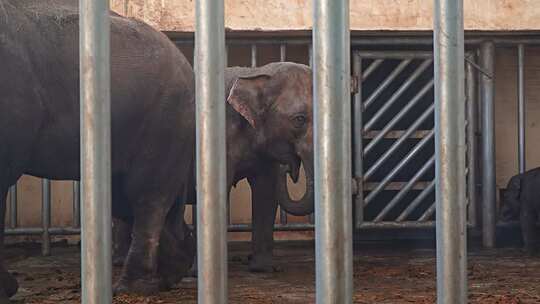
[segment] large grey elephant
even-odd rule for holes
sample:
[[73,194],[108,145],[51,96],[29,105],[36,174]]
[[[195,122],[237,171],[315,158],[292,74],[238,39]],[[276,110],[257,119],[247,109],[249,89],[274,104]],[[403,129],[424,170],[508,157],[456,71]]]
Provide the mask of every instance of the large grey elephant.
[[[194,76],[191,66],[182,54],[166,36],[141,22],[111,13],[111,95],[113,206],[123,203],[129,207],[134,217],[133,240],[116,291],[121,292],[152,293],[179,280],[191,266],[194,254],[189,235],[177,210],[172,210],[174,199],[184,191],[190,175],[184,168],[192,163],[195,128]],[[79,145],[79,107],[78,0],[0,0],[0,232],[4,230],[5,199],[9,186],[14,184],[22,174],[58,180],[78,180],[80,176]],[[0,303],[8,303],[8,298],[16,293],[18,285],[0,260]],[[0,259],[3,254],[3,232],[0,236]],[[160,246],[160,240],[169,246]]]
[[[249,270],[256,272],[272,272],[273,228],[278,202],[283,209],[294,215],[306,215],[313,212],[313,151],[312,128],[312,79],[311,70],[305,65],[287,62],[269,64],[255,68],[231,67],[225,69],[225,82],[227,101],[227,155],[228,189],[246,177],[252,189],[252,220],[253,224],[252,243],[252,254],[249,264]],[[289,197],[286,182],[287,170],[295,183],[298,179],[301,163],[303,163],[306,176],[306,192],[300,200],[294,201]],[[118,222],[116,230],[115,259],[117,264],[122,262],[129,243],[129,224]]]

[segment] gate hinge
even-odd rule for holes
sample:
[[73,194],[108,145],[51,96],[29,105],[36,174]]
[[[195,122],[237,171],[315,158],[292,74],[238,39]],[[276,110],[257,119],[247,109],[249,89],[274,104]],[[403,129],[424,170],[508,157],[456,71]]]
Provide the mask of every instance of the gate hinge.
[[357,179],[353,177],[351,180],[351,192],[353,197],[357,195],[359,192],[359,183]]
[[359,78],[359,77],[355,75],[352,75],[351,78],[351,94],[357,94],[358,92],[358,88],[359,82],[358,84]]

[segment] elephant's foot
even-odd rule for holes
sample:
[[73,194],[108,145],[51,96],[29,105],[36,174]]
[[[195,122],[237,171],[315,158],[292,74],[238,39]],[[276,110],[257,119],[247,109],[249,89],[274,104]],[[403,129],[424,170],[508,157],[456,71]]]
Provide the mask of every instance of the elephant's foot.
[[274,266],[273,263],[273,259],[271,255],[255,255],[257,254],[248,256],[249,263],[248,265],[249,271],[259,273],[264,273],[281,272],[281,271],[280,267]]
[[150,277],[148,278],[142,278],[130,280],[126,278],[122,278],[118,281],[114,287],[114,295],[121,295],[126,294],[146,296],[157,294],[160,290],[161,284],[162,286],[161,280],[156,277]]
[[116,267],[120,267],[124,265],[126,257],[126,255],[119,254],[113,253],[112,264]]
[[[1,300],[4,296],[8,299],[16,294],[19,286],[17,280],[10,274],[6,271],[5,270],[1,272],[0,273],[0,298]],[[0,301],[0,304],[4,303]],[[5,302],[8,303],[10,302]]]

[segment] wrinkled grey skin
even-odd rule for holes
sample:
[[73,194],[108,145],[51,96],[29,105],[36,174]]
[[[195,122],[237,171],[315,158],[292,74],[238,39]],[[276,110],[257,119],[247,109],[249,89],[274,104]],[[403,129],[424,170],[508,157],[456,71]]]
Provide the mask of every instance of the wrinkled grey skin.
[[502,202],[501,215],[503,220],[508,221],[519,218],[522,230],[522,233],[525,249],[529,254],[533,255],[537,254],[540,246],[540,241],[538,237],[536,225],[540,212],[540,168],[535,168],[512,177],[509,182],[502,198]]
[[[305,215],[313,212],[313,154],[312,131],[312,80],[311,71],[307,66],[293,63],[272,63],[262,67],[254,68],[231,67],[225,70],[225,82],[227,102],[227,156],[228,190],[242,179],[247,178],[252,190],[252,220],[253,224],[252,243],[252,253],[249,263],[249,270],[255,272],[269,272],[274,270],[272,263],[273,237],[273,226],[278,203],[287,211],[296,215]],[[307,185],[306,194],[298,201],[294,201],[289,197],[286,186],[286,173],[289,172],[293,180],[297,182],[301,162],[306,170]],[[129,224],[117,222],[115,249],[115,264],[121,263],[125,249],[129,243]],[[193,199],[193,190],[187,200]]]
[[[185,229],[183,218],[177,216],[178,210],[171,210],[174,200],[185,188],[189,175],[183,168],[192,161],[194,143],[194,84],[193,71],[183,55],[165,35],[138,21],[111,14],[111,91],[113,208],[114,216],[123,216],[117,212],[125,207],[134,215],[133,240],[116,291],[149,294],[178,281],[191,265],[193,258],[193,240]],[[0,0],[0,231],[4,230],[5,199],[9,186],[15,184],[22,173],[57,180],[78,180],[80,173],[79,107],[78,4],[77,0]],[[0,303],[8,303],[8,298],[17,292],[17,283],[1,263],[0,268]],[[160,246],[160,240],[169,246]],[[0,259],[4,250],[0,246]]]

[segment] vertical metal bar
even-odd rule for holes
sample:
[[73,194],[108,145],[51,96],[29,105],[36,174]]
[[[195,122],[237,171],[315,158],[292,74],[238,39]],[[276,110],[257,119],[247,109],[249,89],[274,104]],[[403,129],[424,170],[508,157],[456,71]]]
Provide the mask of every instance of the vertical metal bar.
[[14,229],[15,228],[17,227],[18,217],[18,201],[17,188],[17,184],[11,186],[9,190],[10,199],[9,203],[10,209],[10,228]]
[[50,232],[49,232],[51,216],[51,189],[50,180],[46,179],[42,179],[42,230],[43,228],[42,237],[42,255],[46,256],[50,255]]
[[[280,62],[285,62],[287,57],[287,51],[286,44],[281,44],[280,47]],[[280,207],[280,223],[284,225],[287,224],[288,219],[287,216],[287,212]]]
[[281,44],[280,47],[280,62],[285,62],[287,57],[287,48],[286,44]]
[[112,246],[111,233],[111,177],[110,90],[110,29],[109,0],[80,0],[80,69],[81,161],[81,201],[82,225],[81,229],[82,289],[82,304],[108,304],[112,302],[112,293],[111,250]]
[[80,226],[80,182],[76,181],[74,182],[73,183],[73,213],[72,217],[73,227],[75,228],[79,228]]
[[352,230],[351,157],[350,153],[351,149],[350,51],[349,0],[315,0],[314,5],[313,57],[314,75],[314,123],[315,181],[316,246],[316,302],[322,304],[341,304],[352,303]]
[[[308,54],[309,65],[312,70],[314,66],[313,61],[313,44],[309,44],[308,49]],[[314,224],[315,222],[315,214],[313,213],[309,215],[308,216],[308,220],[310,224]]]
[[467,304],[467,273],[466,230],[465,169],[465,120],[464,55],[463,8],[463,0],[435,0],[434,13],[435,103],[436,107],[435,116],[435,123],[436,135],[435,139],[436,171],[436,211],[437,261],[437,304]]
[[477,124],[477,104],[476,75],[475,70],[472,64],[468,63],[466,66],[466,78],[467,84],[466,88],[467,102],[467,140],[468,186],[468,214],[469,222],[474,226],[476,226],[477,218],[477,193],[476,189],[477,181],[477,161],[476,157],[477,153],[477,144],[476,140]]
[[362,59],[358,52],[353,52],[353,74],[357,81],[357,91],[354,96],[353,105],[353,151],[354,177],[356,180],[358,189],[355,198],[355,227],[360,228],[364,218],[364,199],[363,184],[364,186],[363,177],[363,117],[362,94],[362,81],[363,77],[362,72]]
[[518,147],[519,169],[519,173],[524,173],[526,169],[526,152],[525,133],[525,107],[524,84],[524,67],[525,49],[523,44],[519,44],[518,47],[518,140]]
[[257,45],[253,44],[251,46],[251,67],[257,67],[257,59],[258,55],[257,49]]
[[482,116],[482,201],[483,199],[482,214],[483,246],[489,248],[495,248],[496,212],[496,191],[495,168],[495,149],[494,126],[494,86],[492,78],[494,70],[494,59],[495,47],[493,42],[484,42],[481,47],[481,63],[482,67],[491,77],[483,74],[481,76]]
[[196,43],[197,59],[195,63],[196,74],[197,124],[196,138],[197,174],[197,199],[198,291],[198,303],[213,304],[227,304],[227,206],[226,171],[225,112],[224,71],[225,61],[223,56],[225,47],[224,20],[224,7],[223,0],[201,0],[196,2]]

